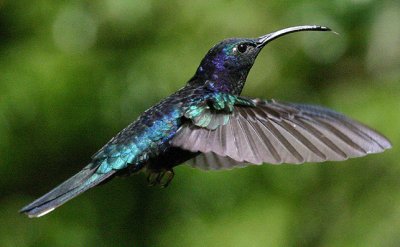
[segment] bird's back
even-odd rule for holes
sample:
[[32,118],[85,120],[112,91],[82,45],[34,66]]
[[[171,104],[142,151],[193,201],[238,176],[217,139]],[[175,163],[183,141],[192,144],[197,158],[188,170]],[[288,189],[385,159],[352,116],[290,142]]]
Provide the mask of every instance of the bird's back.
[[169,141],[174,135],[181,125],[183,120],[183,116],[188,107],[196,105],[204,96],[200,88],[188,85],[147,110],[135,121],[121,131],[114,137],[95,154],[92,156],[93,162],[98,164],[98,172],[102,173],[106,173],[112,170],[120,170],[129,167],[131,171],[138,171],[144,166],[149,159],[163,155],[170,147]]

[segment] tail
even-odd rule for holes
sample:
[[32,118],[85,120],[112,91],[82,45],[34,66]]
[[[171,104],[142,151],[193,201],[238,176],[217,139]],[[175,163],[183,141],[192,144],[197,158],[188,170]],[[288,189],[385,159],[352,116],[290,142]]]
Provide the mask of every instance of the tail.
[[55,188],[46,194],[21,209],[20,212],[26,214],[30,217],[40,217],[52,211],[58,207],[89,189],[103,182],[114,175],[115,171],[111,170],[110,172],[106,173],[96,173],[98,166],[94,166],[93,164],[90,164],[84,168],[84,169]]

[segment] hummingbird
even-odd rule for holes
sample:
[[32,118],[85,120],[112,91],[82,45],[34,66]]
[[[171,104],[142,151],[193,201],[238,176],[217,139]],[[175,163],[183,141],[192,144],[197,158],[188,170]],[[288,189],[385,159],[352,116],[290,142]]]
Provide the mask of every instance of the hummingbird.
[[173,168],[179,164],[186,163],[196,168],[207,170],[229,169],[266,163],[271,164],[300,164],[308,162],[340,161],[373,153],[379,153],[392,147],[390,141],[382,135],[366,126],[339,113],[323,107],[305,104],[288,103],[272,100],[256,99],[240,96],[250,70],[261,50],[270,42],[289,33],[305,31],[332,31],[328,27],[313,25],[305,25],[286,28],[255,38],[235,38],[225,39],[211,48],[202,60],[193,77],[179,90],[142,113],[136,120],[121,131],[91,157],[91,162],[79,172],[46,194],[19,210],[31,217],[43,216],[73,198],[94,187],[107,182],[116,177],[145,172],[150,185],[158,185],[165,187],[170,183],[174,176]]

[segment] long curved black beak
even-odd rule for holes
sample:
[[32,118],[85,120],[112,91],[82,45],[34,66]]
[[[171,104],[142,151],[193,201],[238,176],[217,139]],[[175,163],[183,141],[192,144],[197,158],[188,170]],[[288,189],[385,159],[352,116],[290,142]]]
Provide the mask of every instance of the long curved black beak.
[[314,25],[305,25],[303,26],[299,26],[291,27],[276,31],[262,36],[257,39],[257,47],[260,48],[264,47],[266,44],[273,40],[277,38],[285,35],[291,33],[303,31],[331,31],[331,29],[327,27]]

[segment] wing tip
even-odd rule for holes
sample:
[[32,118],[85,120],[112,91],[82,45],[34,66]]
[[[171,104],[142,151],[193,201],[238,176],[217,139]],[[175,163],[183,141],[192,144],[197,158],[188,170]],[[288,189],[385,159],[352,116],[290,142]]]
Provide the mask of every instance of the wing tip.
[[381,144],[384,150],[390,149],[392,148],[392,144],[390,140],[382,136]]
[[373,131],[376,136],[372,139],[377,145],[379,148],[380,149],[373,150],[369,150],[368,149],[367,154],[379,153],[384,152],[384,151],[392,148],[392,144],[390,140],[383,135],[376,131]]

